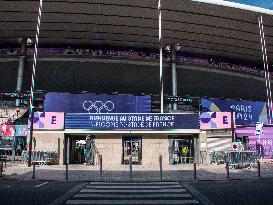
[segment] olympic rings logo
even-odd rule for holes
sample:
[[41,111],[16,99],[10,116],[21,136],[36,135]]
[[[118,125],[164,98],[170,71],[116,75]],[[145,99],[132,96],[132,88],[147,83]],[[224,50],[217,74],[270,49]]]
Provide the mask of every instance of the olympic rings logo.
[[101,101],[94,101],[96,102],[88,101],[84,101],[83,104],[83,109],[87,110],[90,113],[96,113],[107,112],[111,112],[114,108],[115,106],[113,102],[111,101],[107,101],[104,103]]

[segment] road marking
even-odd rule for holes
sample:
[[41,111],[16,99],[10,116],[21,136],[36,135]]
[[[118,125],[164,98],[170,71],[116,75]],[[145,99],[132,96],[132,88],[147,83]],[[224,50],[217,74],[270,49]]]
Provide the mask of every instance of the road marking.
[[34,187],[36,188],[40,187],[46,184],[48,184],[48,182],[44,182],[44,183],[37,185]]
[[165,189],[163,188],[167,189],[174,188],[181,189],[181,186],[179,185],[172,185],[166,186],[168,185],[154,186],[147,186],[137,185],[123,186],[125,185],[117,186],[101,186],[95,185],[97,186],[92,186],[88,185],[90,186],[86,186],[86,188],[91,189],[121,189],[119,190],[124,189]]
[[83,189],[79,192],[97,193],[109,193],[113,192],[118,193],[150,193],[177,193],[186,192],[186,190],[182,188],[180,189],[159,189],[153,190],[155,189],[147,190],[141,190],[129,189],[125,190],[115,189],[110,190],[108,189],[104,189],[100,190],[96,189],[95,190],[91,189]]
[[176,205],[187,204],[198,204],[200,203],[196,200],[178,200],[174,201],[166,200],[130,200],[132,201],[124,200],[120,200],[116,201],[110,200],[100,200],[94,199],[96,200],[69,200],[65,203],[68,204],[73,204],[77,205],[81,204],[81,205],[85,204],[92,205],[98,205],[96,204],[105,205],[113,204],[120,205],[136,205],[141,204],[141,205],[145,204],[156,205],[168,205],[172,204]]
[[88,183],[82,183],[74,187],[70,190],[64,194],[57,198],[52,202],[47,205],[58,205],[62,204],[76,193],[86,185]]
[[5,186],[0,186],[0,188],[11,188],[13,186],[7,185],[3,185]]
[[84,187],[78,192],[68,200],[67,200],[65,204],[73,204],[77,205],[84,204],[89,204],[93,205],[97,204],[104,205],[112,204],[121,205],[141,205],[145,204],[150,205],[157,205],[196,204],[201,204],[198,200],[179,183],[160,183],[156,182],[142,183],[114,183],[97,182],[93,183],[90,183]]
[[214,203],[209,200],[206,196],[197,190],[192,186],[187,183],[183,183],[183,186],[192,194],[204,205],[214,205]]
[[[119,194],[117,195],[116,193],[112,194],[106,194],[102,193],[96,194],[80,194],[82,193],[72,196],[75,198],[112,198],[110,197],[117,199],[119,198],[124,199],[143,199],[144,197],[144,195],[129,195],[125,193],[123,194]],[[166,198],[170,199],[175,198],[188,198],[192,197],[191,194],[163,194],[159,193],[161,194],[145,194],[145,198],[155,199]]]
[[177,182],[91,182],[88,184],[92,185],[107,186],[118,186],[116,185],[120,186],[125,185],[125,186],[134,185],[148,185],[152,186],[165,185],[179,185],[179,183]]

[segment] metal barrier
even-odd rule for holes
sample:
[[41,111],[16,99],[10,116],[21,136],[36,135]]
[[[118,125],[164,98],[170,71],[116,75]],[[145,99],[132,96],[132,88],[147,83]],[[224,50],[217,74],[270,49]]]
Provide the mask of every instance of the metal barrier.
[[196,168],[196,163],[193,164],[194,172],[194,178],[196,181],[197,177]]
[[162,155],[160,155],[159,158],[160,172],[160,179],[162,182],[162,173],[163,175],[162,170]]
[[236,168],[245,167],[250,168],[255,167],[256,163],[255,152],[253,151],[227,151],[226,153],[227,157],[227,161],[229,164],[229,168],[235,169]]
[[102,166],[102,155],[99,155],[100,171],[100,179],[101,181],[103,177]]
[[[57,162],[58,156],[56,151],[32,151],[32,161],[36,162],[38,164],[43,165],[47,165],[52,164],[50,165],[57,164]],[[28,151],[24,150],[22,153],[22,161],[26,164],[27,164],[29,156]]]
[[66,173],[65,171],[66,175],[66,180],[68,180],[68,163],[66,163]]
[[3,162],[1,160],[0,165],[0,176],[2,179],[3,167]]
[[217,164],[215,165],[224,164],[226,160],[226,153],[223,151],[212,151],[211,153],[210,151],[211,159],[211,164]]
[[230,166],[228,161],[227,163],[226,161],[226,167],[227,179],[229,179],[229,166]]
[[260,170],[260,161],[258,159],[257,163],[258,167],[258,177],[261,177]]
[[130,174],[130,181],[132,181],[132,157],[130,154],[129,158],[129,162]]
[[35,179],[35,163],[32,163],[33,167],[33,172],[32,179]]

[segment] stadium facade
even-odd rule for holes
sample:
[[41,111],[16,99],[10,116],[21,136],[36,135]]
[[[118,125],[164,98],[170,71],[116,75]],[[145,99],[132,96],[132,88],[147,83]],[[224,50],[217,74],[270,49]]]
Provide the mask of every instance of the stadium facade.
[[[268,123],[268,115],[267,98],[262,59],[257,13],[243,10],[189,1],[174,0],[161,2],[162,21],[163,73],[164,113],[160,113],[159,45],[158,40],[158,6],[156,1],[86,1],[45,1],[43,8],[39,44],[36,79],[36,90],[41,90],[45,92],[40,110],[34,116],[33,149],[37,151],[55,151],[58,155],[58,163],[83,163],[83,146],[91,150],[94,164],[100,154],[108,167],[128,163],[129,155],[133,155],[133,163],[151,167],[158,165],[158,156],[162,154],[164,166],[168,164],[202,162],[206,159],[210,151],[224,151],[231,148],[232,141],[239,137],[242,142],[255,147],[255,122],[265,123],[265,147],[269,154],[272,144],[272,128]],[[0,66],[1,75],[0,86],[2,93],[18,92],[23,93],[30,90],[33,56],[33,49],[38,3],[33,1],[3,1],[0,12],[1,27],[0,40],[1,51]],[[269,64],[272,60],[272,16],[263,14]],[[8,107],[3,105],[2,111],[7,110],[14,113],[13,104]],[[26,112],[21,101],[17,100],[16,106]],[[28,124],[19,120],[16,124]],[[217,121],[207,121],[208,117]],[[209,122],[209,126],[201,125]],[[221,117],[217,112],[224,113]]]

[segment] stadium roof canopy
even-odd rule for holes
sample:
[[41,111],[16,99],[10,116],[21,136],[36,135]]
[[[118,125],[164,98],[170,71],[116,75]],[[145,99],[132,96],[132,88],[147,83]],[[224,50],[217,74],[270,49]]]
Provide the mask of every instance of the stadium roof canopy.
[[[107,45],[125,47],[155,49],[159,48],[158,39],[158,0],[153,0],[45,0],[43,6],[43,11],[40,36],[40,47],[62,45],[71,46],[75,45],[82,46],[100,46]],[[258,22],[257,17],[259,13],[216,5],[214,5],[186,0],[161,0],[162,10],[162,15],[163,43],[165,46],[169,44],[178,44],[182,45],[181,51],[193,53],[239,59],[256,62],[261,61],[261,49]],[[18,45],[18,38],[25,37],[34,39],[36,25],[39,0],[5,0],[0,2],[0,47]],[[262,14],[266,36],[267,48],[269,56],[269,60],[273,61],[273,16]]]

